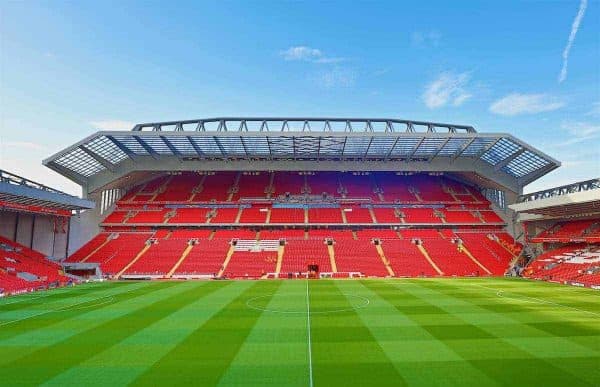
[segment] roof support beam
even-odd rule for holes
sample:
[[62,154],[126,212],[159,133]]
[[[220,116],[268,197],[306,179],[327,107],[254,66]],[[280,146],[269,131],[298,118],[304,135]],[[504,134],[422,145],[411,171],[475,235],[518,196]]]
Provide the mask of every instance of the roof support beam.
[[476,158],[479,159],[486,153],[496,145],[502,138],[503,137],[500,137],[496,139],[481,151],[476,155]]
[[541,168],[533,171],[521,177],[517,180],[519,184],[523,185],[524,186],[551,171],[558,167],[557,166],[552,164],[548,164],[548,165]]
[[372,143],[374,138],[375,137],[371,136],[368,144],[365,150],[365,152],[363,156],[363,159],[366,159],[367,156]]
[[133,136],[133,137],[142,147],[154,160],[157,160],[157,154],[152,147],[151,147],[143,140],[138,136]]
[[396,145],[399,141],[400,137],[397,137],[393,143],[391,147],[387,153],[386,154],[384,160],[389,160],[390,157]]
[[525,148],[521,148],[521,149],[494,165],[494,170],[497,171],[501,170],[502,168],[506,166],[513,160],[519,156],[527,150]]
[[472,137],[474,138],[469,139],[459,150],[454,156],[452,159],[452,162],[454,162],[457,158],[461,156],[466,149],[473,143],[476,137]]
[[70,169],[68,169],[52,161],[48,163],[47,162],[47,166],[74,181],[81,185],[86,185],[88,178]]
[[115,165],[86,147],[85,145],[80,145],[79,148],[80,149],[87,154],[104,167],[112,172],[116,171],[115,170]]
[[449,141],[450,139],[450,137],[448,137],[438,148],[434,154],[428,160],[428,162],[430,162],[438,156],[439,154]]
[[186,137],[188,141],[194,149],[198,156],[203,157],[201,156],[205,156],[205,154],[192,139],[191,136],[186,136]]
[[128,148],[115,138],[113,136],[107,135],[106,138],[107,138],[133,161],[135,161],[135,159],[136,155],[128,149]]
[[213,136],[213,138],[221,153],[224,158],[228,157],[227,156],[225,151],[222,145],[218,139],[217,136]]
[[175,147],[166,137],[161,135],[160,137],[161,139],[173,154],[175,156],[179,159],[180,162],[183,162],[182,156],[183,156]]
[[250,158],[250,156],[246,145],[243,139],[243,136],[240,136],[240,140],[246,156],[248,158]]
[[406,160],[407,162],[412,158],[419,148],[424,141],[425,139],[424,135],[419,141],[415,147],[413,148],[411,152],[408,156]]

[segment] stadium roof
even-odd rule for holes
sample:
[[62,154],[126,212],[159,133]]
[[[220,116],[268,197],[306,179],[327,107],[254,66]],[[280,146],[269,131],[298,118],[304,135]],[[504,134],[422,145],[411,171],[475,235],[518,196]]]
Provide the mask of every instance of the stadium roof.
[[95,204],[91,201],[82,199],[76,197],[19,176],[0,169],[0,209],[6,209],[17,211],[64,215],[65,216],[70,215],[72,211],[94,208]]
[[522,220],[537,220],[582,217],[595,217],[600,216],[600,178],[597,178],[532,193],[520,196],[517,201],[509,207],[522,215]]
[[441,172],[474,172],[520,194],[521,188],[561,165],[558,161],[510,135],[503,133],[479,133],[471,126],[391,119],[335,118],[211,118],[205,119],[139,124],[130,131],[100,131],[44,160],[45,165],[87,188],[89,193],[135,171],[204,170],[280,170],[407,170]]

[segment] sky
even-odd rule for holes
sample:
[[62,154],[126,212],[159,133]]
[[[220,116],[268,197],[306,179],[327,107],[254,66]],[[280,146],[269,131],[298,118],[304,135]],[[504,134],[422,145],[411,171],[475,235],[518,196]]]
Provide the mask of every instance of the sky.
[[385,117],[472,125],[480,132],[508,132],[562,162],[562,166],[524,189],[529,192],[600,176],[600,1],[396,2],[298,2],[278,1],[172,2],[0,1],[0,168],[77,195],[81,188],[42,165],[43,159],[99,130],[131,129],[135,123],[224,116],[290,116]]

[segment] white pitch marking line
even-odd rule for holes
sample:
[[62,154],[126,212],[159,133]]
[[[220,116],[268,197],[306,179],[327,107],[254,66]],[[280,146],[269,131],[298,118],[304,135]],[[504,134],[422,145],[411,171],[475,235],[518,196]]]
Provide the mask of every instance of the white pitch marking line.
[[311,334],[310,311],[310,302],[309,285],[309,281],[307,278],[306,283],[306,289],[307,311],[307,334],[308,344],[309,366],[309,387],[313,387],[313,380],[312,357],[312,351]]
[[496,295],[501,298],[510,298],[517,299],[521,298],[524,302],[532,302],[525,299],[533,300],[537,302],[561,307],[575,310],[580,312],[585,313],[591,314],[596,316],[600,316],[600,314],[590,311],[582,309],[545,300],[539,298],[531,297],[523,295],[516,293],[512,293],[519,297],[512,297],[509,295],[502,295],[505,294],[511,294],[511,292],[506,291],[492,288],[480,285],[475,284],[473,285],[490,290],[496,291]]
[[[140,288],[135,288],[122,292],[112,295],[108,295],[96,298],[90,300],[86,300],[73,304],[63,307],[33,315],[18,319],[4,322],[0,323],[0,327],[3,326],[43,315],[55,312],[66,310],[74,306],[80,305],[89,302],[111,297],[111,300],[114,300],[114,296],[127,293],[135,290]],[[91,306],[99,306],[104,305],[104,303],[98,303]],[[78,308],[79,309],[83,309],[86,307]],[[78,309],[73,309],[76,310]]]

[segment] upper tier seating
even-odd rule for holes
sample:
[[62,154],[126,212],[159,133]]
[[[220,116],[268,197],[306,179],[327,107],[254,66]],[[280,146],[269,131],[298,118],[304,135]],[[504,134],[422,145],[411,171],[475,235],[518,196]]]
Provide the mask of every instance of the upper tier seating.
[[239,212],[239,208],[220,208],[216,209],[216,216],[211,219],[211,223],[234,223]]
[[368,209],[367,208],[353,207],[344,207],[343,209],[346,219],[347,223],[373,223],[372,218]]
[[377,201],[379,200],[377,196],[374,192],[373,180],[370,175],[363,175],[348,173],[344,173],[339,176],[339,181],[342,188],[347,192],[345,196],[353,198],[372,198]]
[[180,223],[206,223],[207,219],[208,208],[178,208],[174,216],[168,219],[167,223],[171,224]]
[[218,172],[214,174],[206,175],[199,192],[192,196],[192,201],[210,201],[214,200],[219,201],[226,201],[229,195],[228,192],[233,185],[236,175],[234,172]]
[[393,208],[373,208],[373,212],[374,212],[377,223],[394,223],[399,224],[402,222],[401,218],[397,216]]
[[271,212],[270,223],[304,223],[305,210],[300,208],[272,208]]
[[267,197],[265,192],[270,183],[271,173],[261,172],[243,172],[240,176],[237,189],[232,198],[235,201],[244,198],[263,198]]
[[406,223],[442,223],[442,221],[439,217],[435,216],[433,209],[429,208],[403,208],[400,210],[404,213],[405,217],[404,219]]
[[338,178],[339,173],[333,172],[320,172],[315,174],[306,176],[309,190],[312,195],[321,195],[325,193],[330,196],[340,196],[338,192],[339,187]]
[[260,231],[260,238],[264,240],[287,239],[305,239],[305,230],[291,229],[293,230],[264,230]]
[[296,172],[280,172],[275,175],[273,183],[273,196],[276,197],[280,195],[285,195],[286,193],[290,193],[290,195],[298,195],[302,193],[304,189],[305,185],[305,176],[301,175]]
[[340,208],[312,208],[308,210],[308,223],[342,223],[342,217]]
[[154,210],[140,211],[126,221],[126,224],[153,223],[163,223],[165,220],[165,215],[172,210],[168,209],[163,209],[161,210]]
[[242,212],[240,219],[240,223],[265,223],[268,215],[269,208],[265,206],[257,206],[259,205],[248,208],[245,208]]
[[377,184],[383,191],[383,195],[386,201],[396,201],[396,200],[404,202],[418,202],[417,197],[409,190],[410,186],[408,177],[404,176],[399,176],[394,173],[384,172],[385,173],[376,174],[375,177]]
[[587,220],[564,222],[558,223],[554,225],[549,229],[541,233],[531,240],[535,242],[554,241],[566,242],[575,241],[584,241],[593,242],[600,241],[600,221],[596,219],[597,220]]
[[154,200],[155,202],[168,201],[185,202],[191,200],[193,189],[198,186],[201,180],[199,174],[188,172],[183,172],[182,174],[173,176],[166,186],[165,190],[157,195]]

